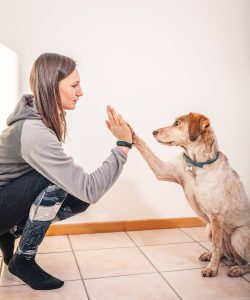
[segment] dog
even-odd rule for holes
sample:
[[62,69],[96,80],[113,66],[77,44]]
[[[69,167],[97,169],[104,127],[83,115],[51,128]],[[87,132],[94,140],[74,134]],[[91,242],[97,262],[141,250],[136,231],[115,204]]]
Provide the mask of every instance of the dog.
[[237,277],[250,272],[250,203],[246,193],[238,175],[230,166],[227,157],[219,150],[217,141],[209,120],[206,116],[196,113],[189,113],[178,118],[174,121],[173,125],[157,129],[153,133],[154,138],[161,144],[169,146],[181,146],[185,151],[179,155],[174,159],[167,162],[163,162],[157,157],[140,137],[133,130],[133,141],[135,146],[147,163],[155,175],[158,180],[169,181],[181,184],[188,202],[194,211],[203,222],[207,224],[207,231],[212,244],[212,252],[205,252],[198,258],[203,261],[209,261],[208,265],[202,270],[202,276],[207,277],[216,276],[218,272],[220,260],[223,256],[236,263],[228,270],[228,276]]

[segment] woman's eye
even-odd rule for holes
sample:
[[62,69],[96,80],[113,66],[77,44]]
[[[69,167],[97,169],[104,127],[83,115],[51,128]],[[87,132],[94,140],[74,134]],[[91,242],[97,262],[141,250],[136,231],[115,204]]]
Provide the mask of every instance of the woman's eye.
[[175,121],[173,125],[174,126],[179,126],[181,123],[179,121]]
[[73,86],[71,87],[76,88],[79,84],[79,82],[77,82],[71,85]]

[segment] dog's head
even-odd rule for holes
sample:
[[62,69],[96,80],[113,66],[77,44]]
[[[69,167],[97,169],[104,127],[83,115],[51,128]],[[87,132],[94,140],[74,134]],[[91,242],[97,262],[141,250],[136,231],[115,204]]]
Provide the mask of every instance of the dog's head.
[[171,146],[172,145],[185,147],[194,142],[206,142],[210,137],[212,133],[210,129],[210,124],[209,119],[205,116],[201,114],[195,113],[189,113],[188,115],[184,115],[176,119],[173,125],[166,127],[160,128],[152,132],[157,141],[163,144]]

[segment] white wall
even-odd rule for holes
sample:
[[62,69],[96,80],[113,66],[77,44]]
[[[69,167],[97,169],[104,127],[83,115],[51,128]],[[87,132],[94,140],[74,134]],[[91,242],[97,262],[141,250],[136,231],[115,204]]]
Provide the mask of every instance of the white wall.
[[[192,111],[206,114],[210,119],[216,132],[220,147],[228,156],[233,167],[239,172],[249,195],[250,189],[249,181],[250,173],[249,163],[250,143],[249,135],[250,129],[249,113],[250,109],[250,0],[244,0],[70,0],[45,0],[41,1],[27,0],[1,0],[0,23],[0,32],[1,42],[16,52],[20,60],[21,92],[28,92],[28,77],[33,60],[43,52],[57,52],[71,56],[79,61],[83,89],[85,94],[78,106],[77,110],[68,114],[70,140],[65,148],[85,170],[90,172],[100,165],[116,142],[104,126],[106,104],[112,104],[131,124],[163,160],[167,160],[178,154],[182,150],[175,148],[166,148],[156,143],[152,137],[152,130],[171,123],[175,117]],[[172,183],[157,181],[135,149],[129,155],[128,162],[120,179],[98,204],[94,205],[85,213],[68,222],[87,222],[194,216],[185,199],[180,187]]]
[[19,91],[19,76],[18,61],[18,57],[16,53],[4,45],[0,43],[0,115],[1,113],[0,122],[0,131],[7,127],[6,120],[9,115],[12,111],[14,107],[18,97]]

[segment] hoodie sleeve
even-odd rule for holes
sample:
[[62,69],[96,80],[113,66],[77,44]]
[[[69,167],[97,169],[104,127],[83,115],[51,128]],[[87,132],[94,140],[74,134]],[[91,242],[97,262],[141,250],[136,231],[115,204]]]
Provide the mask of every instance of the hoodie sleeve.
[[73,159],[65,153],[54,132],[48,128],[39,120],[26,120],[24,123],[21,138],[21,153],[24,160],[32,167],[52,182],[74,196],[81,200],[92,204],[97,202],[104,194],[115,182],[121,173],[126,160],[126,155],[115,149],[112,149],[110,154],[100,167],[93,172],[89,174],[84,171],[83,168],[74,163]]

